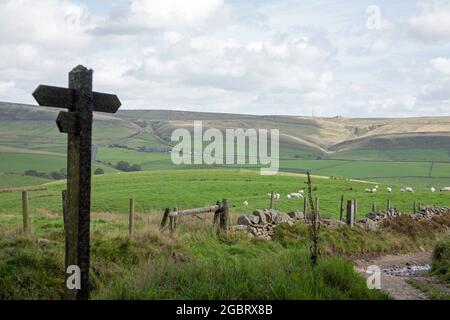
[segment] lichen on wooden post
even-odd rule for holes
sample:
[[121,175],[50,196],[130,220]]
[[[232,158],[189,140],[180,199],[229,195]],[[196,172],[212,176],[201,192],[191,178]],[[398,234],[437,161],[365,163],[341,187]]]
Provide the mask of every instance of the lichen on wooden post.
[[223,199],[222,204],[220,219],[220,228],[223,232],[224,231],[228,230],[229,226],[229,218],[230,220],[229,213],[228,201],[227,199]]
[[132,198],[130,200],[130,204],[129,221],[129,235],[132,235],[133,233],[134,224],[135,208],[135,200],[136,199]]
[[29,202],[28,191],[23,191],[22,194],[22,201],[23,221],[23,234],[27,236],[31,235],[30,234],[30,227],[29,208]]
[[346,221],[347,225],[351,227],[351,229],[354,225],[354,201],[352,200],[348,200],[347,203],[347,214]]

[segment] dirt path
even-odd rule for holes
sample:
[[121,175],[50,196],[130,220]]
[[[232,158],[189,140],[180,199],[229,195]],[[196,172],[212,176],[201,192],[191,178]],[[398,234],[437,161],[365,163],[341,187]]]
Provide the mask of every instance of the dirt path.
[[416,289],[406,282],[407,280],[422,277],[425,271],[424,270],[431,262],[431,253],[427,252],[417,252],[419,253],[414,253],[399,255],[388,255],[372,259],[361,259],[354,261],[355,269],[367,278],[371,274],[366,273],[367,267],[375,265],[381,268],[381,289],[389,294],[393,299],[400,300],[426,300],[428,299],[420,290]]

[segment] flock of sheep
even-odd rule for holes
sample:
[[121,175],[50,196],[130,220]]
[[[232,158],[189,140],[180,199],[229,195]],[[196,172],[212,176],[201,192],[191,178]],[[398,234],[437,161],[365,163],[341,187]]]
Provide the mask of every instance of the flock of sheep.
[[[379,188],[379,186],[377,185],[373,188],[366,188],[365,191],[367,193],[377,193]],[[414,189],[410,187],[400,188],[400,192],[405,193],[413,193],[414,191]],[[442,192],[450,192],[450,187],[445,187],[440,190]],[[392,193],[393,191],[394,190],[390,187],[387,187],[386,190],[388,193]],[[430,190],[433,194],[437,190],[433,187],[431,187]]]
[[[303,199],[304,197],[304,189],[302,189],[297,192],[287,194],[287,199]],[[373,188],[366,188],[365,191],[367,193],[377,193],[379,189],[379,185],[377,185]],[[410,187],[400,188],[400,192],[413,193],[414,189]],[[275,202],[276,201],[280,200],[281,196],[279,193],[274,193],[273,197],[274,197]],[[440,192],[450,192],[450,187],[445,187],[440,190]],[[392,193],[393,191],[392,187],[387,187],[386,190],[388,193]],[[243,201],[243,205],[247,207],[249,205],[248,201]],[[433,187],[431,187],[430,190],[433,194],[437,190]],[[272,197],[272,193],[268,193],[267,195],[269,199]]]

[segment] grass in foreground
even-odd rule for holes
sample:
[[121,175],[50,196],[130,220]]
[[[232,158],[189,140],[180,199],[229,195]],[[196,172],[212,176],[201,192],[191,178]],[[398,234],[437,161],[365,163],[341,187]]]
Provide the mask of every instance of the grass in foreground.
[[450,236],[437,243],[434,249],[433,253],[432,270],[432,274],[437,276],[441,278],[445,282],[450,285]]
[[[121,228],[115,229],[106,224],[101,227],[99,220],[108,221],[111,216],[96,217],[96,228],[92,233],[91,256],[91,276],[93,287],[92,298],[97,299],[387,299],[386,295],[381,292],[368,290],[364,279],[355,272],[350,261],[343,257],[324,256],[315,270],[310,267],[307,243],[298,241],[289,244],[278,241],[251,239],[241,234],[216,235],[209,224],[192,221],[181,224],[178,233],[172,237],[167,232],[161,233],[153,222],[140,221],[139,229],[132,238],[126,235],[126,223],[121,224]],[[42,220],[36,233],[51,240],[47,245],[37,244],[36,239],[26,239],[17,234],[19,229],[0,227],[0,299],[61,299],[64,281],[63,258],[63,234],[55,222],[56,217],[49,217]]]
[[[437,236],[450,226],[450,217],[433,220],[420,230],[413,226],[418,223],[411,219],[393,224],[377,232],[348,227],[324,228],[321,237],[321,243],[323,255],[317,268],[312,269],[309,262],[307,226],[303,224],[279,227],[273,241],[248,238],[245,234],[237,233],[217,235],[208,220],[204,221],[188,218],[180,220],[177,233],[171,237],[167,231],[161,233],[158,228],[159,219],[153,216],[138,215],[136,234],[132,237],[127,236],[127,223],[124,214],[100,213],[92,216],[91,275],[93,286],[92,298],[97,299],[384,299],[388,298],[384,293],[367,289],[364,279],[354,271],[349,257],[355,256],[414,251],[423,246],[431,248]],[[5,217],[0,229],[0,299],[61,299],[64,281],[63,258],[64,246],[61,217],[51,213],[41,212],[34,224],[33,238],[27,239],[20,236],[20,223],[13,216]],[[37,244],[36,237],[45,237],[51,241],[47,244]]]

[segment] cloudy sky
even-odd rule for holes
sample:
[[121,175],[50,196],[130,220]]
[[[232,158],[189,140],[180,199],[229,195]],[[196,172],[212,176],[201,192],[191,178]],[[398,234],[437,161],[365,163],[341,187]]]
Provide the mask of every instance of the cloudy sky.
[[0,101],[33,103],[31,93],[39,83],[67,86],[67,71],[79,64],[94,68],[94,90],[117,93],[126,109],[169,109],[241,113],[331,116],[421,116],[450,115],[450,1],[376,0],[333,1],[329,0],[111,0],[0,0]]

